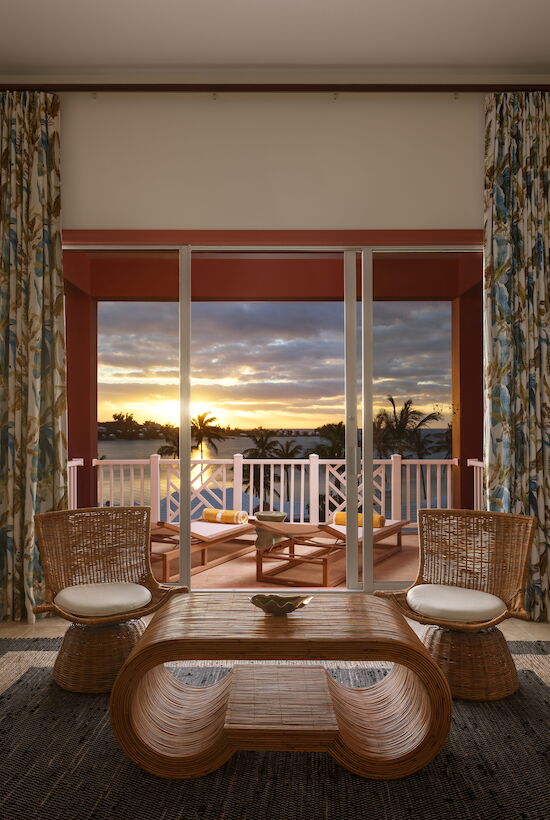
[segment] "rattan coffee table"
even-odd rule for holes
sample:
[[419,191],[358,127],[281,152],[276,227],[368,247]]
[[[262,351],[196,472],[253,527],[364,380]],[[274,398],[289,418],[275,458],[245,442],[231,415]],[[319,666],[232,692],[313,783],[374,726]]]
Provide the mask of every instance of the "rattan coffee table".
[[[187,778],[205,775],[222,765],[236,750],[324,751],[350,771],[367,778],[388,779],[406,776],[425,766],[440,750],[450,728],[451,696],[446,679],[409,625],[390,603],[360,593],[318,594],[308,606],[280,619],[266,615],[250,603],[247,593],[193,593],[171,599],[156,615],[120,671],[112,691],[110,707],[113,731],[125,754],[146,771],[168,778]],[[223,680],[203,688],[190,687],[175,678],[166,662],[204,660],[322,660],[391,661],[394,665],[384,679],[366,689],[353,689],[334,680],[321,665],[236,664]]]

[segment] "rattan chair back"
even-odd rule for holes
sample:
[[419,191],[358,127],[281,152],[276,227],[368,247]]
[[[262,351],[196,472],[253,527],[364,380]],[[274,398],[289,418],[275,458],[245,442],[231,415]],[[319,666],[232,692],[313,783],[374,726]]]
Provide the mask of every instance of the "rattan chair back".
[[525,585],[528,557],[535,529],[535,519],[529,516],[483,511],[436,509],[419,511],[420,560],[419,575],[415,583],[432,583],[463,587],[480,590],[496,595],[509,605]]
[[151,573],[149,553],[150,547],[150,507],[103,507],[50,512],[35,517],[39,548],[48,592],[53,598],[61,589],[74,585],[110,582],[132,582],[155,590],[159,587]]

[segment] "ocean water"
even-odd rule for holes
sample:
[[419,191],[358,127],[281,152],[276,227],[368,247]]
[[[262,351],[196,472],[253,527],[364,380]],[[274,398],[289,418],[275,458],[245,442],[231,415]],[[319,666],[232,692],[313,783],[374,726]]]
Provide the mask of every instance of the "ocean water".
[[[139,459],[148,458],[167,442],[162,439],[140,439],[136,440],[110,439],[98,441],[98,455],[107,459]],[[203,446],[203,459],[223,459],[232,458],[235,453],[242,453],[245,449],[253,447],[253,442],[250,438],[237,436],[227,438],[217,443],[217,452],[205,442]],[[306,458],[305,452],[315,447],[321,440],[316,436],[297,436],[292,438],[296,444],[302,447],[303,453],[299,458]],[[191,457],[198,460],[201,456],[198,449],[193,449]],[[276,441],[283,443],[290,440],[286,437],[276,437]]]
[[[157,452],[158,449],[166,443],[163,439],[140,439],[134,440],[111,439],[98,441],[98,455],[107,459],[144,459]],[[254,446],[251,438],[238,436],[225,439],[217,443],[217,452],[205,442],[203,446],[203,459],[223,459],[232,458],[235,453],[241,453],[246,449]],[[283,444],[291,439],[298,445],[302,447],[303,452],[298,458],[307,458],[306,452],[313,449],[321,440],[318,436],[298,436],[294,437],[276,437],[276,441]],[[429,457],[438,459],[446,458],[443,450]],[[443,433],[444,430],[432,428],[424,432],[427,434]],[[200,453],[198,449],[192,449],[192,459],[200,459]]]

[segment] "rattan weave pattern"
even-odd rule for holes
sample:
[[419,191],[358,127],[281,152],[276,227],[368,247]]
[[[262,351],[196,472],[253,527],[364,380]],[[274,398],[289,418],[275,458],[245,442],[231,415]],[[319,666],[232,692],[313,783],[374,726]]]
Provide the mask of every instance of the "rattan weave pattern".
[[[376,591],[374,595],[390,600],[404,616],[424,624],[438,625],[442,634],[430,631],[427,646],[448,677],[453,697],[477,700],[492,700],[507,696],[517,689],[517,678],[506,642],[493,632],[497,624],[509,617],[529,619],[523,604],[529,552],[533,540],[536,522],[533,517],[494,512],[463,510],[432,510],[419,510],[420,560],[417,578],[409,589],[420,584],[441,584],[479,590],[498,596],[508,607],[503,613],[488,621],[478,622],[451,621],[424,615],[410,608],[407,602],[407,590],[393,591]],[[469,640],[475,634],[477,639]]]
[[99,626],[72,624],[66,632],[53,669],[54,680],[63,688],[69,691],[85,693],[101,693],[110,691],[121,666],[143,633],[145,626],[143,619],[129,620],[119,624],[110,624]]
[[[359,593],[318,595],[306,608],[277,619],[253,607],[245,594],[193,594],[171,601],[158,612],[121,670],[113,688],[110,706],[113,733],[127,755],[146,770],[164,777],[195,777],[215,770],[239,748],[325,750],[347,768],[363,776],[376,779],[397,778],[418,770],[436,755],[446,737],[450,725],[451,695],[443,674],[404,619],[387,603]],[[391,672],[376,686],[358,692],[329,680],[324,675],[294,666],[265,672],[235,670],[220,684],[199,692],[185,688],[168,673],[165,662],[192,660],[377,660],[394,662]],[[312,731],[312,700],[320,710],[320,730]],[[286,719],[293,725],[285,740]],[[334,738],[334,724],[338,724],[338,737]]]
[[503,634],[498,628],[480,632],[462,632],[430,626],[423,637],[424,644],[441,667],[449,683],[454,697],[459,699],[485,701],[499,700],[517,691],[519,682],[515,665]]
[[507,605],[507,610],[491,620],[480,623],[468,623],[444,620],[422,615],[409,607],[406,600],[407,590],[374,592],[378,597],[389,598],[405,616],[424,624],[438,624],[445,627],[474,632],[491,627],[509,617],[529,619],[523,605],[523,599],[527,570],[527,559],[534,535],[535,521],[534,517],[470,510],[420,510],[419,514],[420,560],[417,577],[409,589],[416,585],[433,583],[470,588],[484,591],[500,597]]
[[[38,542],[45,578],[45,601],[33,609],[37,613],[52,612],[72,622],[73,627],[68,630],[54,670],[54,678],[62,687],[72,691],[89,692],[109,691],[119,668],[142,633],[141,617],[154,612],[174,595],[188,590],[184,588],[163,588],[153,576],[150,564],[150,509],[146,507],[109,507],[105,508],[89,508],[52,512],[35,516]],[[56,594],[68,586],[106,582],[129,582],[142,585],[151,592],[151,602],[139,609],[107,616],[77,616],[62,609],[55,601]]]
[[[546,813],[549,771],[548,748],[548,706],[550,695],[550,641],[509,644],[520,671],[521,689],[508,699],[490,703],[454,702],[451,733],[440,752],[430,764],[412,776],[389,782],[369,781],[345,770],[326,753],[239,751],[223,766],[204,778],[168,780],[149,774],[124,757],[113,737],[108,717],[108,696],[71,694],[51,685],[51,666],[59,643],[57,639],[20,638],[0,641],[1,665],[8,688],[0,699],[0,815],[10,820],[43,820],[50,817],[65,820],[263,820],[405,820],[543,820]],[[195,689],[214,684],[237,662],[205,661],[170,668],[172,674]],[[336,661],[327,665],[340,683],[352,687],[368,687],[381,676],[361,663]]]

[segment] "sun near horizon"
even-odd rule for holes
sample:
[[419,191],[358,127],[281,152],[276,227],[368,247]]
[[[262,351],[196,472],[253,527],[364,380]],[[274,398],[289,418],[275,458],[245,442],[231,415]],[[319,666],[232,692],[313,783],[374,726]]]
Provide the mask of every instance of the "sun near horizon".
[[[341,303],[197,303],[192,305],[191,419],[204,412],[214,417],[220,427],[288,429],[313,429],[345,419],[343,308]],[[98,419],[109,422],[115,413],[131,413],[140,424],[147,420],[180,426],[177,306],[171,303],[101,303],[98,318]],[[426,415],[438,409],[443,417],[435,426],[446,426],[451,417],[451,312],[447,303],[375,303],[373,335],[373,416],[381,409],[391,410],[386,396],[393,395],[398,408],[411,398],[414,408]]]
[[[191,420],[204,412],[215,418],[218,426],[245,429],[254,429],[260,426],[269,429],[313,429],[328,423],[336,423],[344,419],[344,408],[336,408],[331,412],[324,412],[322,417],[296,409],[290,408],[284,412],[268,407],[258,406],[257,411],[234,411],[202,402],[192,402],[190,408]],[[109,401],[99,401],[98,412],[99,423],[111,421],[114,413],[131,413],[136,421],[141,424],[148,420],[163,424],[171,424],[177,427],[180,423],[180,405],[177,399],[144,402],[137,397],[133,401],[131,397],[121,407]],[[434,411],[434,404],[423,405],[413,401],[414,408],[426,415]],[[441,420],[430,426],[445,427],[451,419],[450,412],[442,412]],[[387,401],[376,402],[373,408],[373,417],[381,410],[387,410],[389,406]],[[395,398],[398,409],[407,398]]]

